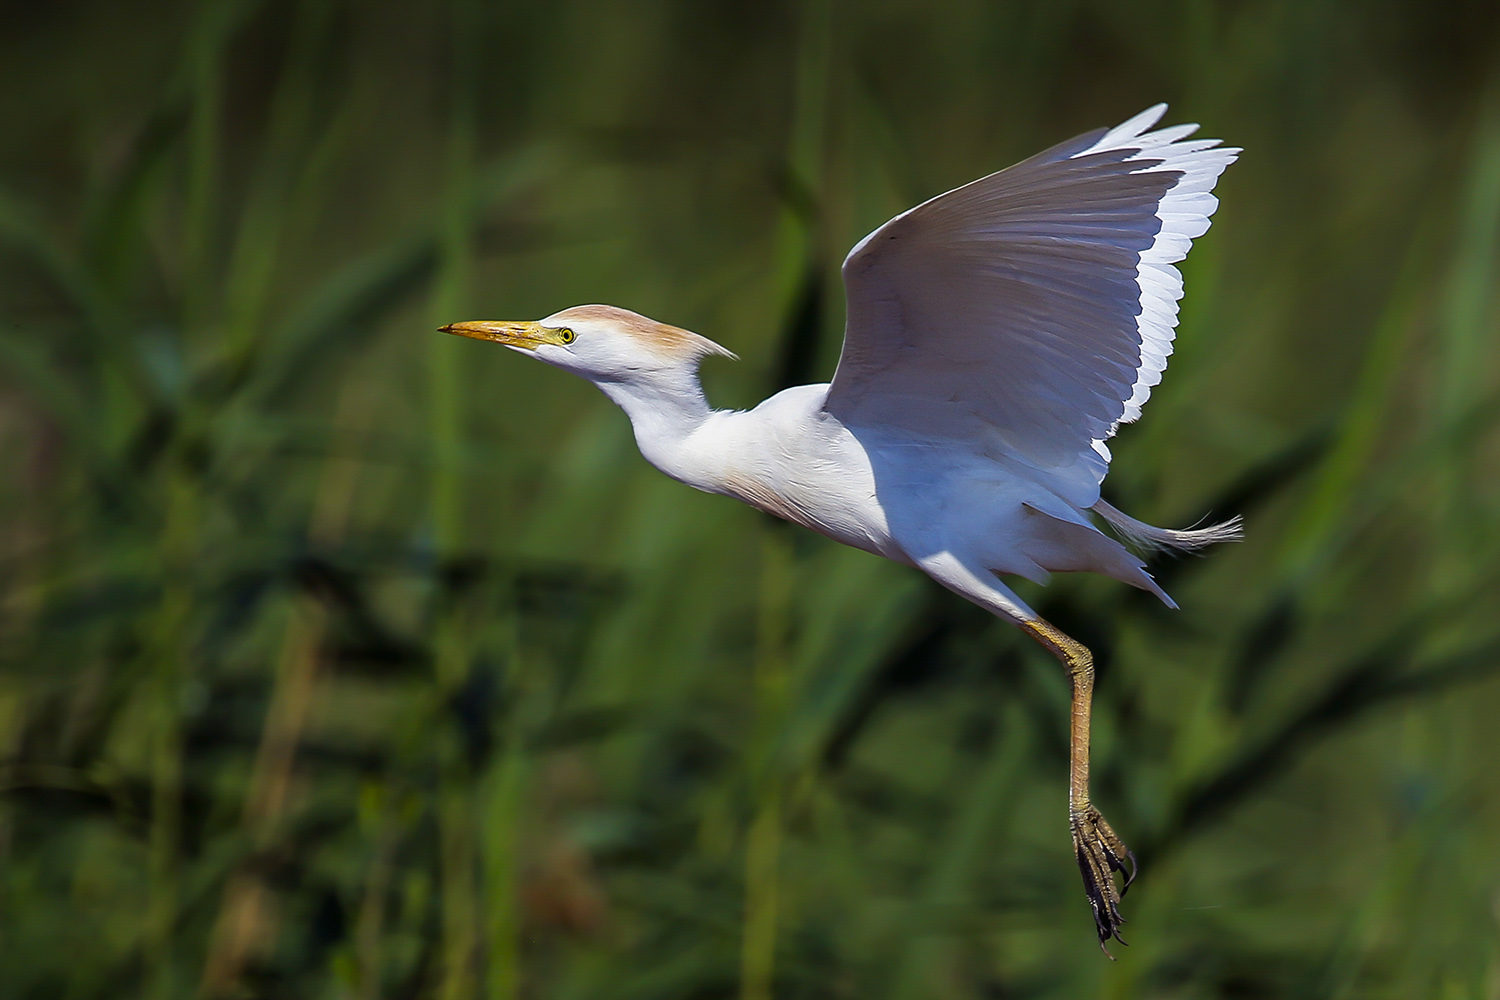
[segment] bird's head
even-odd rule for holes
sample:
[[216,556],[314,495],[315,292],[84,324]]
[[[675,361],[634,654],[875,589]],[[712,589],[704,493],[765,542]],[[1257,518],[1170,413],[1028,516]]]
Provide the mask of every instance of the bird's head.
[[652,382],[694,373],[700,360],[710,353],[734,357],[727,349],[695,333],[656,321],[626,309],[605,305],[583,305],[569,308],[538,321],[479,321],[455,323],[442,328],[442,332],[499,343],[599,384]]

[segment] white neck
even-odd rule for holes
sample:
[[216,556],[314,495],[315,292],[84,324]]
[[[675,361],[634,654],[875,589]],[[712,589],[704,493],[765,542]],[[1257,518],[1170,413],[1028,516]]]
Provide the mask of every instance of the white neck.
[[712,411],[703,393],[696,371],[684,368],[636,377],[628,381],[602,381],[595,383],[607,396],[623,409],[631,421],[638,446],[643,456],[654,466],[669,476],[696,486],[699,471],[685,464],[684,443],[707,419]]

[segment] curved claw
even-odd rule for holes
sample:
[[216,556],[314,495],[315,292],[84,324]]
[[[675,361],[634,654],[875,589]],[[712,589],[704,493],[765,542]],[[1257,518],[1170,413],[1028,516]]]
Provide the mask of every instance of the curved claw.
[[[1093,912],[1101,948],[1108,957],[1113,958],[1106,945],[1111,938],[1129,946],[1120,935],[1120,927],[1125,921],[1119,910],[1120,899],[1137,876],[1136,858],[1096,809],[1091,806],[1071,817],[1072,834],[1078,863]],[[1125,875],[1124,885],[1117,891],[1113,878],[1116,871]]]

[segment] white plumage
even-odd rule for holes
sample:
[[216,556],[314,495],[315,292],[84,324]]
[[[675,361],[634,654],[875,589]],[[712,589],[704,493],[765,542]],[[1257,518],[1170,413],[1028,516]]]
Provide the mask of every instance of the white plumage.
[[1143,547],[1193,548],[1238,537],[1237,522],[1189,532],[1153,528],[1102,503],[1098,489],[1111,461],[1106,443],[1122,423],[1135,420],[1168,363],[1183,287],[1177,267],[1217,207],[1213,184],[1240,150],[1191,137],[1192,124],[1149,131],[1166,109],[1160,104],[1115,127],[1075,138],[1004,170],[933,198],[885,223],[858,243],[843,263],[848,318],[843,352],[832,383],[786,389],[749,411],[714,411],[703,397],[696,370],[704,354],[730,352],[697,335],[612,306],[576,306],[535,323],[456,323],[446,331],[499,342],[591,380],[627,412],[643,455],[663,472],[701,490],[728,495],[851,545],[920,568],[944,586],[1021,627],[1064,660],[1075,688],[1070,822],[1102,944],[1119,929],[1118,897],[1111,878],[1129,853],[1087,800],[1088,710],[1093,672],[1087,650],[1043,622],[999,577],[1009,573],[1043,582],[1052,571],[1092,571],[1150,591],[1174,607],[1134,553],[1095,526],[1090,511]]
[[1218,206],[1211,187],[1240,150],[1218,146],[1218,140],[1188,140],[1192,125],[1145,132],[1166,109],[1159,104],[1114,129],[1087,134],[910,209],[857,243],[843,265],[850,312],[845,347],[830,399],[830,410],[856,420],[868,413],[883,423],[950,440],[973,435],[1052,478],[1079,508],[1091,506],[1107,466],[1108,452],[1091,446],[1111,437],[1120,423],[1136,420],[1171,351],[1183,281],[1176,267]]

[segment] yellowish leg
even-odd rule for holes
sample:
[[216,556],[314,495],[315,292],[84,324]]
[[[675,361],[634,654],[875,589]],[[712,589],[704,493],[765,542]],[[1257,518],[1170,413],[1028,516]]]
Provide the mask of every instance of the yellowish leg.
[[[1094,674],[1091,651],[1044,620],[1022,622],[1020,628],[1050,651],[1066,668],[1071,688],[1069,818],[1076,857],[1093,911],[1101,947],[1109,955],[1106,943],[1112,937],[1124,943],[1117,932],[1124,921],[1119,909],[1120,898],[1135,878],[1135,858],[1089,800],[1089,759],[1091,708]],[[1115,871],[1127,875],[1123,886],[1117,890],[1113,878]]]

